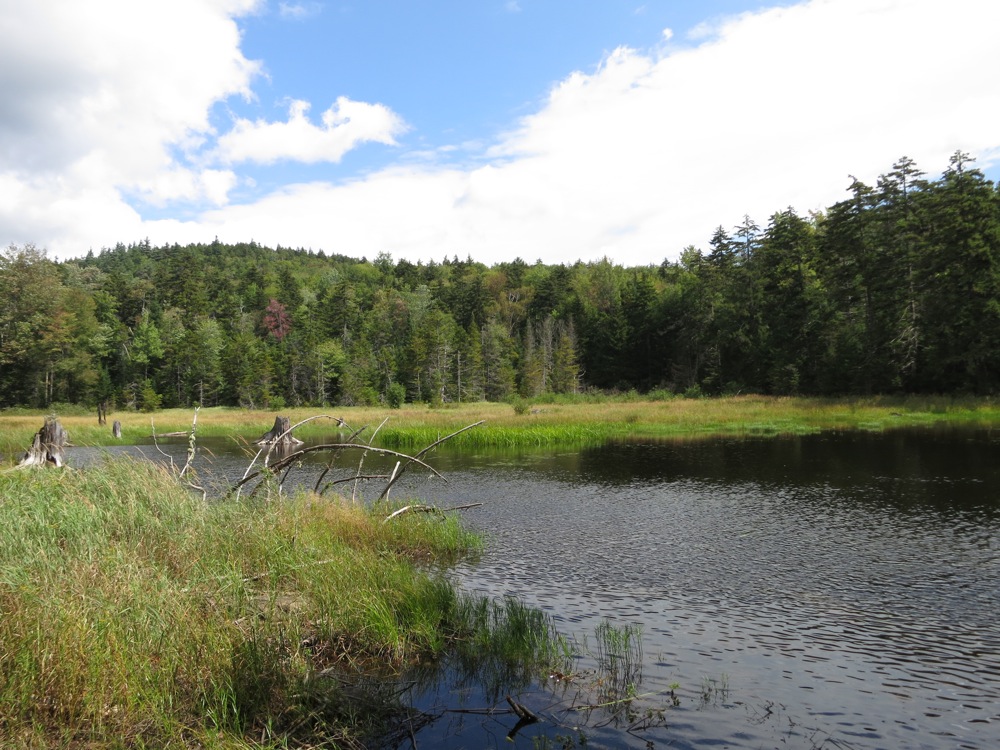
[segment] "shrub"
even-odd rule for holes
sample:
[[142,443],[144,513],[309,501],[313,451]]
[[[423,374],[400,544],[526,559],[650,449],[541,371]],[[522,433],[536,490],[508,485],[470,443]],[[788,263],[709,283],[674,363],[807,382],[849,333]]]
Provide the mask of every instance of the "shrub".
[[393,382],[388,388],[386,394],[386,402],[389,407],[393,409],[398,409],[402,407],[405,402],[406,394],[405,386],[398,382]]

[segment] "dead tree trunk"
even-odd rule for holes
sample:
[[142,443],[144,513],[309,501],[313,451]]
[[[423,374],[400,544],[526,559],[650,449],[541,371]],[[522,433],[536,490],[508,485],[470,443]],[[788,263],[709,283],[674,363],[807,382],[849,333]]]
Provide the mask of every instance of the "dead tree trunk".
[[255,441],[257,445],[271,445],[275,444],[288,445],[299,445],[303,442],[293,437],[290,432],[291,426],[289,417],[276,416],[274,424],[271,430],[267,432]]
[[68,444],[68,434],[56,418],[46,418],[44,425],[35,435],[32,446],[25,454],[18,466],[46,465],[51,464],[57,467],[64,466],[63,448]]
[[106,402],[102,401],[97,406],[99,425],[102,426],[106,425],[107,407]]
[[121,424],[119,420],[114,420],[112,430],[114,438],[120,439],[122,436],[122,431]]

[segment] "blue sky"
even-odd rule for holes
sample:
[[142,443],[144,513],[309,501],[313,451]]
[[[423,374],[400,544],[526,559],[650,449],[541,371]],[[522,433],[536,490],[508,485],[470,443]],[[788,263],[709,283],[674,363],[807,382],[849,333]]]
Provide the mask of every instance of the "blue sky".
[[674,259],[687,244],[705,248],[715,226],[733,227],[748,215],[760,224],[790,205],[804,215],[843,198],[851,175],[872,183],[904,154],[935,178],[957,148],[971,153],[994,180],[1000,160],[1000,47],[992,36],[1000,25],[1000,4],[992,0],[790,0],[778,3],[741,0],[525,0],[336,2],[320,0],[0,0],[0,233],[0,243],[34,244],[61,258],[147,238],[157,244],[222,241],[305,247],[361,257],[388,251],[395,259],[430,260],[457,255],[491,263],[519,257],[553,263],[608,258],[630,266]]
[[[346,96],[353,100],[385,103],[404,118],[410,129],[397,139],[404,150],[423,150],[471,142],[486,143],[512,127],[518,118],[540,108],[550,88],[575,70],[592,72],[609,53],[622,46],[648,50],[663,44],[663,29],[670,28],[681,35],[707,22],[763,6],[756,0],[704,0],[697,2],[622,0],[583,2],[576,0],[505,0],[428,2],[376,0],[372,2],[272,2],[262,12],[242,20],[244,54],[263,62],[265,77],[255,85],[255,102],[230,101],[216,109],[219,126],[224,129],[229,111],[254,119],[275,119],[285,114],[289,97],[315,103],[314,108]],[[345,155],[339,174],[388,164],[400,157],[399,149],[362,147]],[[285,164],[290,175],[299,174],[300,166]]]

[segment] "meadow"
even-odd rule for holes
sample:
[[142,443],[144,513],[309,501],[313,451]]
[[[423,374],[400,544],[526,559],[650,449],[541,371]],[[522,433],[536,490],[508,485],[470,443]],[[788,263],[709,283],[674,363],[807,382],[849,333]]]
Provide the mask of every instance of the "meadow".
[[[482,424],[451,439],[452,447],[512,447],[590,445],[623,438],[678,438],[732,434],[762,435],[801,434],[830,429],[886,430],[895,427],[940,423],[1000,424],[1000,403],[990,398],[923,396],[828,399],[747,395],[698,399],[642,397],[632,393],[615,396],[585,395],[499,403],[446,404],[433,409],[425,404],[407,404],[398,409],[367,407],[320,407],[249,410],[222,407],[201,409],[197,415],[197,434],[251,441],[271,428],[276,414],[288,415],[293,423],[323,414],[330,418],[312,420],[295,431],[298,438],[344,436],[367,426],[363,439],[377,431],[375,444],[406,449],[421,447],[474,423]],[[49,412],[57,415],[75,445],[95,446],[146,441],[154,434],[191,431],[195,410],[173,409],[151,413],[111,412],[108,426],[98,426],[96,414],[75,406],[56,407]],[[9,458],[26,448],[41,425],[46,412],[18,410],[0,411],[0,453]],[[122,422],[122,440],[112,437],[110,421]]]

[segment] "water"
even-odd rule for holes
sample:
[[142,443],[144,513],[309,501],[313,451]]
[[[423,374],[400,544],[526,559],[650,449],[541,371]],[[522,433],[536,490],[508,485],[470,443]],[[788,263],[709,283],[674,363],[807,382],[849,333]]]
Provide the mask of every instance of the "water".
[[[542,735],[579,743],[576,725],[588,734],[590,746],[781,748],[992,748],[1000,742],[1000,432],[927,428],[878,434],[843,432],[801,437],[620,444],[582,451],[460,454],[441,451],[432,462],[449,483],[414,475],[399,492],[444,505],[483,502],[464,516],[490,539],[482,559],[461,564],[451,573],[463,588],[495,596],[513,595],[552,614],[562,633],[578,638],[580,679],[521,694],[547,720],[516,735],[514,744],[532,748]],[[634,710],[662,711],[663,720],[644,722],[609,711],[573,712],[595,671],[591,648],[595,627],[604,620],[641,625],[644,657]],[[415,735],[423,746],[467,747],[500,746],[516,717],[446,713],[450,707],[475,705],[481,696],[444,685],[413,697],[425,710],[442,712]]]

